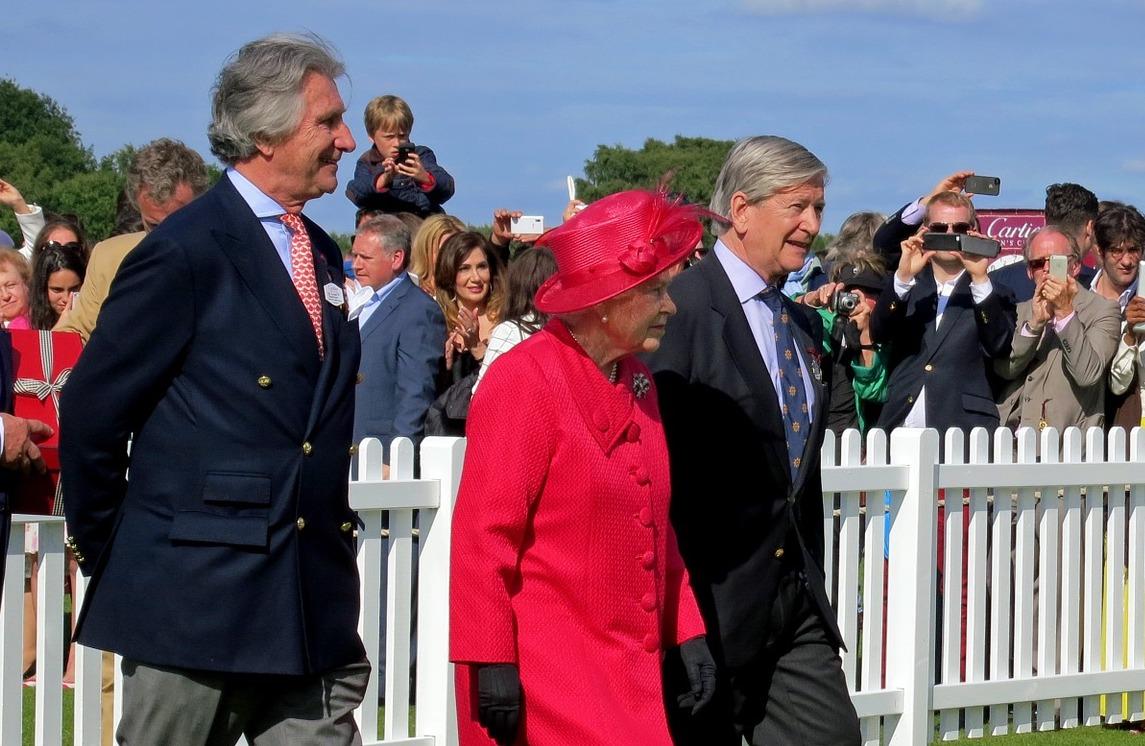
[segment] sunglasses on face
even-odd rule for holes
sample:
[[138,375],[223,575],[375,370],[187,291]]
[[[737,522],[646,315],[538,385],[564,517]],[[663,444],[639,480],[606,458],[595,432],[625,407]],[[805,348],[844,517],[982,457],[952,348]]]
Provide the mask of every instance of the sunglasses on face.
[[967,234],[973,225],[967,222],[958,222],[950,224],[942,222],[933,222],[928,225],[929,232],[943,233],[952,232],[958,234]]

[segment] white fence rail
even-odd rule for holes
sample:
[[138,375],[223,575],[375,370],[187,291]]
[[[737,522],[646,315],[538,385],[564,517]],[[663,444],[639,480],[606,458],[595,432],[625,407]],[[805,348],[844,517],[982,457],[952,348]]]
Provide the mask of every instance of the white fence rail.
[[[964,443],[962,432],[947,432],[942,463],[937,432],[913,430],[871,431],[864,442],[856,431],[825,440],[823,467],[828,587],[847,646],[842,661],[867,744],[910,744],[1145,719],[1145,434],[1135,428],[1127,450],[1125,432],[1033,431],[975,430]],[[422,480],[413,480],[413,448],[407,440],[394,442],[389,479],[382,480],[380,443],[364,441],[349,496],[364,525],[357,538],[362,588],[360,630],[374,671],[358,721],[366,744],[445,745],[456,743],[454,692],[448,654],[448,575],[450,519],[464,452],[464,440],[426,439],[421,455]],[[0,743],[61,744],[65,713],[61,682],[65,650],[63,525],[59,518],[16,516],[9,546],[0,621]],[[24,523],[41,526],[34,733],[24,733],[21,675]],[[77,646],[76,688],[70,724],[76,745],[100,743],[100,652]],[[384,692],[385,710],[380,723],[376,705]],[[416,639],[416,672],[412,689],[410,674]]]

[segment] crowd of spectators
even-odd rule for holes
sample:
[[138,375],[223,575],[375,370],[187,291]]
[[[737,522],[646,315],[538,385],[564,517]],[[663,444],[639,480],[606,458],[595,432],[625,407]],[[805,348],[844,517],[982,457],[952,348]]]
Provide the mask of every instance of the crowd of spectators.
[[[834,370],[827,413],[830,430],[917,427],[946,428],[1140,426],[1145,300],[1138,293],[1139,269],[1145,242],[1145,218],[1134,206],[1099,199],[1077,184],[1054,184],[1046,189],[1046,226],[1028,236],[1019,261],[1004,263],[967,253],[927,249],[925,233],[982,235],[972,196],[964,191],[968,170],[943,178],[932,190],[889,215],[863,211],[847,218],[822,255],[809,255],[802,268],[787,275],[784,293],[817,311],[824,330],[822,355]],[[415,117],[404,100],[388,94],[369,101],[364,116],[370,143],[344,193],[357,210],[355,235],[347,264],[346,313],[358,322],[362,345],[354,438],[379,437],[387,448],[397,436],[419,440],[431,434],[464,435],[469,400],[492,364],[512,365],[505,352],[543,328],[549,319],[533,302],[539,287],[558,270],[551,251],[532,236],[512,232],[513,209],[493,209],[489,238],[444,211],[456,185],[431,148],[409,142]],[[19,249],[5,233],[0,239],[0,318],[4,328],[77,332],[87,342],[121,261],[150,229],[207,189],[203,159],[182,144],[161,138],[138,151],[125,191],[118,223],[133,230],[90,248],[79,221],[27,202],[17,186],[0,180],[0,206],[13,212],[22,232]],[[573,219],[583,204],[570,202],[563,217]],[[689,260],[705,261],[700,243]],[[35,661],[25,655],[29,677]]]

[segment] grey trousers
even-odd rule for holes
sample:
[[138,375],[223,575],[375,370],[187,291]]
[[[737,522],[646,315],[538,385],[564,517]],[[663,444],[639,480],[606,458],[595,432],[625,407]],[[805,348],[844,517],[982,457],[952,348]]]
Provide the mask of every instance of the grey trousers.
[[299,746],[307,744],[361,745],[362,740],[352,715],[362,702],[371,669],[367,661],[327,672],[306,676],[223,674],[147,665],[123,659],[123,715],[116,733],[117,743],[132,746],[233,746],[243,734],[252,746]]

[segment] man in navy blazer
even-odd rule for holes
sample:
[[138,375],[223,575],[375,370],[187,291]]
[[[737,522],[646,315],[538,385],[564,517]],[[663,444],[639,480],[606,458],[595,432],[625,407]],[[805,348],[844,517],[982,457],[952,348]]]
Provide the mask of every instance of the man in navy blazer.
[[350,312],[358,321],[362,352],[354,424],[354,443],[366,437],[377,437],[386,448],[387,464],[390,444],[395,437],[405,436],[418,444],[423,436],[426,412],[434,399],[434,383],[443,355],[446,334],[444,316],[438,304],[411,281],[406,270],[409,261],[411,237],[408,229],[401,220],[386,214],[367,219],[357,229],[351,255],[355,277],[362,285],[360,304]]
[[275,36],[248,43],[229,59],[216,81],[209,137],[213,151],[229,168],[213,189],[166,219],[123,261],[95,330],[62,395],[61,454],[70,545],[91,583],[77,626],[80,643],[123,654],[124,706],[118,736],[125,743],[234,743],[243,732],[254,743],[352,743],[358,736],[351,713],[361,701],[370,671],[357,630],[359,593],[347,482],[360,337],[346,315],[340,253],[334,241],[300,213],[307,201],[337,188],[337,160],[355,147],[335,81],[345,73],[333,51],[317,37]]
[[[842,641],[825,587],[823,505],[819,454],[827,421],[832,367],[822,359],[823,326],[815,310],[780,296],[785,276],[802,267],[820,227],[827,167],[805,147],[780,137],[760,136],[738,141],[721,169],[711,202],[721,236],[710,254],[675,279],[668,290],[679,311],[669,321],[659,349],[648,358],[655,376],[671,466],[672,493],[670,515],[705,624],[720,678],[713,703],[694,714],[669,697],[668,716],[675,743],[701,746],[752,744],[858,744],[859,722],[847,690],[838,650]],[[665,660],[666,692],[686,691],[684,669],[678,655]],[[801,387],[805,400],[792,398]]]
[[973,427],[997,428],[999,420],[991,376],[992,360],[1008,358],[1016,319],[1016,307],[1008,291],[993,286],[986,272],[989,259],[960,253],[925,251],[921,232],[973,231],[977,216],[969,199],[958,191],[944,191],[928,199],[920,231],[902,243],[900,256],[891,287],[881,294],[870,319],[872,340],[890,347],[888,393],[877,426],[888,431],[897,427],[934,427],[941,433],[954,426],[968,434]]

